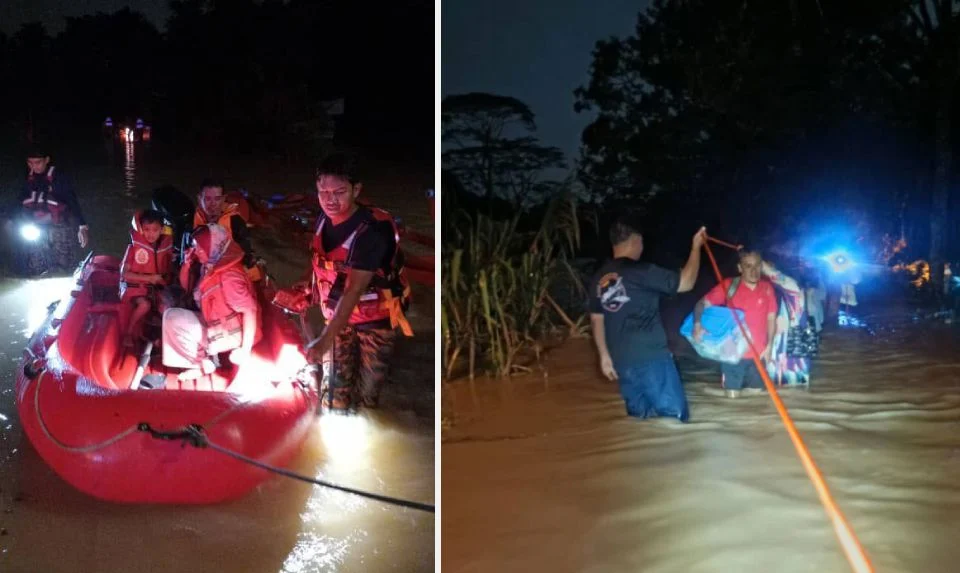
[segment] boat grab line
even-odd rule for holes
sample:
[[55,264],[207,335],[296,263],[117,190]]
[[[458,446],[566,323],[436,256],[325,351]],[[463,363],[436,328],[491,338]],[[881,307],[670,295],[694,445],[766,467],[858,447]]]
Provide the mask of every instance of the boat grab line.
[[343,486],[274,466],[265,463],[219,445],[210,441],[202,426],[196,424],[192,424],[178,430],[168,432],[155,430],[146,423],[142,423],[137,426],[137,430],[147,432],[156,439],[171,440],[183,440],[184,445],[188,444],[201,449],[208,448],[219,452],[256,467],[287,477],[315,485],[321,486],[372,499],[385,503],[431,513],[435,513],[434,505],[413,501],[401,499]]
[[41,412],[39,404],[39,391],[42,380],[47,371],[45,368],[38,375],[34,393],[34,407],[38,422],[41,429],[48,439],[60,448],[70,452],[81,453],[87,453],[99,450],[109,446],[130,435],[139,430],[138,426],[134,425],[114,436],[102,442],[85,446],[74,446],[63,442],[53,436],[46,424]]

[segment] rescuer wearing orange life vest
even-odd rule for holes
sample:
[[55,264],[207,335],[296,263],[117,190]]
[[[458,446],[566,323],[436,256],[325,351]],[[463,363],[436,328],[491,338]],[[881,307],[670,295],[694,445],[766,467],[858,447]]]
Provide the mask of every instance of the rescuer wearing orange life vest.
[[158,293],[173,280],[173,248],[172,233],[165,231],[162,214],[154,210],[145,210],[134,215],[130,232],[131,242],[124,255],[120,270],[121,274],[120,295],[123,302],[130,302],[134,306],[123,342],[128,347],[133,345],[134,336],[138,331],[144,318],[151,308],[160,308]]
[[399,249],[399,230],[390,214],[380,209],[359,205],[356,200],[362,188],[352,160],[339,153],[324,160],[316,173],[316,185],[321,209],[312,243],[312,302],[319,304],[326,321],[325,328],[310,351],[313,361],[320,361],[330,351],[333,364],[329,386],[331,408],[343,410],[361,404],[366,407],[376,407],[383,382],[386,378],[398,328],[408,337],[413,334],[404,313],[409,302],[410,290],[405,277]]
[[[243,249],[244,253],[243,263],[252,281],[256,282],[262,279],[263,275],[253,250],[248,229],[249,205],[241,204],[234,200],[227,200],[224,193],[224,185],[219,181],[209,179],[202,181],[193,222],[195,228],[210,223],[218,224],[226,229],[234,243]],[[234,198],[241,201],[243,198]]]
[[200,279],[192,292],[200,313],[178,307],[165,310],[163,317],[163,362],[166,366],[189,369],[178,376],[182,381],[213,373],[218,355],[228,353],[230,362],[238,366],[248,359],[253,347],[261,337],[259,306],[253,284],[243,266],[243,250],[230,239],[227,230],[217,224],[209,224],[193,231],[191,250],[186,254],[185,263],[181,268],[180,279],[182,285],[188,281],[189,261],[194,260],[201,265]]

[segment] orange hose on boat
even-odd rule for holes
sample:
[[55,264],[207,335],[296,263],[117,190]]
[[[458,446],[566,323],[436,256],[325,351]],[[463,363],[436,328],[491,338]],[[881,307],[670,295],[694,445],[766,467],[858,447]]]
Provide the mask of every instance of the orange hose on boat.
[[[745,327],[735,311],[733,315],[737,323],[749,345],[754,363],[763,380],[769,394],[786,428],[788,434],[808,475],[811,480],[830,519],[839,542],[852,569],[858,573],[873,573],[873,568],[856,535],[837,505],[812,457],[780,397],[774,384],[762,364]],[[704,247],[719,284],[723,284],[723,278],[713,254],[706,241]],[[736,249],[736,246],[709,238],[708,240]],[[732,308],[729,293],[727,293],[727,304]]]

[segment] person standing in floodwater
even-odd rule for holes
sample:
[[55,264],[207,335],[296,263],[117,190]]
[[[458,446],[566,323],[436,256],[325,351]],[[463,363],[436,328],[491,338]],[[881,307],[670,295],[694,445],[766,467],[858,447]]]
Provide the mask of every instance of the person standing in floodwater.
[[352,410],[359,404],[366,408],[377,408],[381,389],[387,377],[398,328],[407,336],[413,336],[413,332],[404,314],[409,303],[410,294],[399,249],[399,231],[393,217],[382,209],[361,205],[356,201],[363,187],[353,157],[338,153],[325,159],[316,172],[317,195],[321,211],[312,243],[312,302],[319,304],[327,324],[310,352],[313,362],[322,362],[329,352],[333,364],[329,386],[333,410]]
[[679,374],[668,346],[659,311],[661,297],[692,290],[698,276],[700,264],[700,250],[706,238],[706,229],[702,228],[694,234],[689,258],[680,273],[638,260],[643,252],[643,237],[639,227],[624,218],[612,224],[609,237],[613,246],[613,259],[603,265],[593,281],[590,302],[591,324],[603,374],[612,381],[617,380],[629,416],[644,418],[657,416],[674,417],[685,423],[690,416]]
[[49,248],[47,264],[58,267],[63,270],[72,269],[79,260],[74,246],[78,243],[81,249],[86,248],[89,241],[89,231],[72,184],[51,162],[51,158],[45,147],[33,146],[25,153],[28,172],[19,200],[22,208],[30,214],[33,221],[47,226],[49,233]]
[[[759,354],[758,359],[765,364],[770,361],[776,332],[776,321],[778,309],[778,300],[773,284],[764,277],[764,261],[758,250],[740,249],[738,262],[739,277],[725,279],[706,294],[696,305],[694,312],[694,338],[699,339],[705,332],[700,320],[705,307],[725,305],[743,311],[745,324],[753,346]],[[722,380],[726,398],[739,398],[743,388],[764,389],[764,382],[753,361],[753,350],[748,349],[747,354],[736,364],[721,363]]]

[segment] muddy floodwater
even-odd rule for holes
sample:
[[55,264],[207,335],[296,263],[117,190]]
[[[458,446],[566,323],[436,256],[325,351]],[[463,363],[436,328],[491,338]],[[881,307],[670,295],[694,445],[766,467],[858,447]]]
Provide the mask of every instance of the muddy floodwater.
[[[47,306],[69,286],[70,278],[28,280],[0,278],[0,529],[0,573],[248,572],[253,573],[432,571],[434,567],[435,516],[277,477],[238,501],[204,507],[124,505],[102,502],[75,491],[52,472],[33,450],[19,427],[13,396],[15,369],[29,332],[43,319]],[[354,417],[323,416],[290,469],[347,486],[426,503],[434,503],[434,299],[432,289],[417,286],[410,319],[417,336],[399,342],[392,378],[384,391],[381,410]],[[293,169],[280,162],[246,160],[207,165],[188,159],[177,161],[152,159],[149,150],[138,147],[76,156],[73,160],[78,192],[90,225],[94,250],[122,255],[133,210],[149,206],[149,191],[167,182],[193,194],[199,181],[208,176],[225,178],[228,188],[245,187],[260,194],[311,192],[312,173],[308,166]],[[432,233],[432,222],[419,175],[402,168],[384,167],[364,189],[371,200],[403,217],[409,227]],[[290,245],[288,229],[281,233],[257,232],[255,245],[279,281],[292,281],[308,267],[305,245]],[[5,171],[2,198],[8,201],[15,178]],[[9,158],[4,165],[20,165]]]
[[[453,420],[442,441],[442,568],[445,573],[498,571],[589,572],[624,571],[665,572],[850,572],[824,511],[767,394],[729,400],[721,395],[718,368],[675,340],[691,410],[691,424],[683,425],[668,419],[642,421],[627,418],[615,386],[601,379],[591,340],[572,340],[550,354],[548,376],[532,375],[509,382],[454,382],[445,391],[445,416]],[[825,334],[810,389],[787,388],[780,393],[836,499],[879,572],[950,572],[960,570],[960,364],[956,326],[911,320],[912,310],[895,300],[884,310],[862,311],[872,330],[830,328]]]

